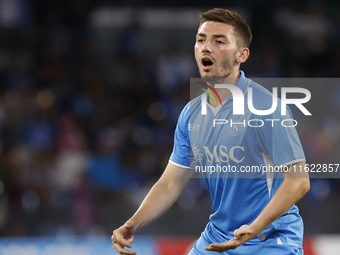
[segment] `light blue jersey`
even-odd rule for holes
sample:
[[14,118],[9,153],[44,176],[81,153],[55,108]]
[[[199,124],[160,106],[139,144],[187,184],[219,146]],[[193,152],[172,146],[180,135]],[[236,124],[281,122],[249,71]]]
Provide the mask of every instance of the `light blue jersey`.
[[[175,138],[173,152],[170,158],[170,163],[199,172],[203,179],[212,198],[213,203],[212,207],[215,212],[210,217],[210,221],[200,239],[208,242],[224,242],[234,237],[233,231],[245,224],[251,224],[267,205],[283,181],[282,172],[267,170],[285,166],[305,160],[304,153],[292,119],[289,107],[286,116],[281,115],[280,107],[270,115],[255,115],[247,108],[247,100],[245,100],[244,115],[233,115],[233,95],[227,101],[215,108],[208,104],[206,115],[202,115],[202,96],[197,97],[186,105],[179,118],[175,133]],[[228,252],[224,254],[255,254],[251,251],[243,250],[252,245],[257,245],[270,247],[273,243],[301,249],[303,237],[303,223],[297,208],[294,204],[285,214],[271,224],[258,236],[235,250],[236,253]],[[245,77],[241,70],[241,76],[236,86],[241,89],[246,99],[249,88],[252,88],[254,108],[260,110],[270,109],[272,105],[272,93],[260,85]],[[267,250],[259,248],[256,254],[267,254]],[[196,254],[212,254],[199,251],[195,250]],[[280,106],[280,99],[277,104]]]

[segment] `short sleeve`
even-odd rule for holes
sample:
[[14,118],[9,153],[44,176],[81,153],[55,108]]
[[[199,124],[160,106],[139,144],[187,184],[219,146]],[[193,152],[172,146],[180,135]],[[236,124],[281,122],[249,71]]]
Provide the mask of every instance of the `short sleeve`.
[[269,155],[274,165],[279,166],[284,166],[303,161],[305,161],[305,157],[301,143],[297,132],[295,127],[296,123],[288,106],[287,107],[286,115],[282,115],[278,109],[273,113],[269,115],[263,115],[258,117],[263,121],[264,125],[260,128],[257,128],[257,137],[260,148],[263,152]]
[[175,130],[174,139],[174,144],[172,154],[171,154],[169,162],[177,166],[190,169],[190,145],[189,132],[190,108],[190,104],[188,103],[184,108],[181,113],[178,119],[177,125]]

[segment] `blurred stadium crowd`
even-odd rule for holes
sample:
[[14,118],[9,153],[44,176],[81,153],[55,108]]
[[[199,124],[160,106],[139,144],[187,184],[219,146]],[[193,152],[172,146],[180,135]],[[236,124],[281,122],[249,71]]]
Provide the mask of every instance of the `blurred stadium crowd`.
[[[107,1],[73,0],[1,0],[0,5],[0,173],[0,236],[108,234],[130,216],[150,187],[162,173],[172,150],[173,134],[178,115],[189,99],[189,77],[198,77],[192,49],[197,26],[184,29],[178,25],[168,29],[144,28],[137,15],[126,26],[98,28],[94,25],[104,10],[117,11]],[[340,4],[336,1],[289,1],[238,1],[238,6],[215,4],[220,7],[231,7],[241,12],[251,24],[254,36],[250,59],[242,68],[249,77],[340,77]],[[302,122],[298,127],[309,163],[340,163],[340,85],[331,89],[323,87],[314,88],[318,93],[311,96],[325,98],[324,104],[312,105],[313,120]],[[340,182],[336,179],[313,179],[312,189],[299,205],[305,221],[307,234],[338,232],[340,228],[339,212]],[[169,215],[160,221],[161,234],[198,234],[208,218],[197,216],[200,210],[209,213],[210,201],[201,180],[192,181]],[[166,11],[165,7],[155,1],[137,0],[116,1],[119,8],[126,8],[134,15],[145,9],[148,4]],[[190,1],[187,5],[206,10],[203,3]],[[150,227],[144,233],[157,234],[156,228]],[[171,1],[164,1],[168,8]],[[172,5],[181,4],[175,0]]]

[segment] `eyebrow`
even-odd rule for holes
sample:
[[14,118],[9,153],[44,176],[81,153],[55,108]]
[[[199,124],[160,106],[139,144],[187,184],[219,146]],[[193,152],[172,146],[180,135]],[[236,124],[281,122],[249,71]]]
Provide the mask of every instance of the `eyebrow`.
[[[212,36],[215,38],[226,38],[227,40],[227,37],[225,35],[221,34],[216,34]],[[207,37],[208,36],[204,33],[198,33],[197,36],[203,37]]]

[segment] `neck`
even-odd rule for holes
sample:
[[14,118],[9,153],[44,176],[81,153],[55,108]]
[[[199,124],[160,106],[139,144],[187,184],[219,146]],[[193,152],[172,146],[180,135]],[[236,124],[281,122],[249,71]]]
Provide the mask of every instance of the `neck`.
[[[212,80],[208,82],[212,87],[215,87],[215,84],[227,84],[236,85],[241,75],[240,71],[238,69],[237,72],[231,74],[226,77],[212,79]],[[215,88],[216,92],[218,93],[220,97],[222,102],[227,101],[229,98],[231,94],[230,90],[229,89],[219,88]],[[211,98],[209,98],[209,103],[214,106],[215,106],[215,104]],[[217,102],[217,106],[218,105],[221,103]]]
[[234,70],[228,75],[227,76],[226,78],[233,78],[238,80],[239,77],[240,79],[241,73],[239,69],[239,65],[238,68]]

